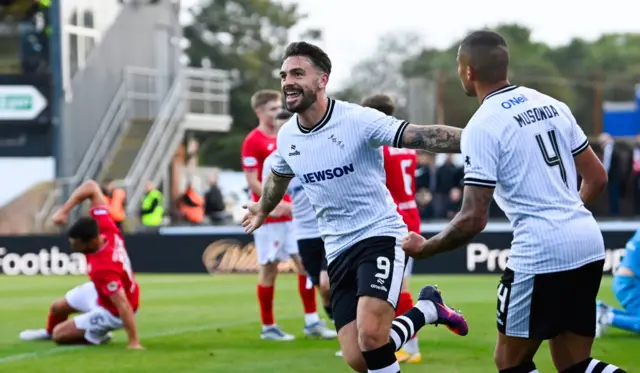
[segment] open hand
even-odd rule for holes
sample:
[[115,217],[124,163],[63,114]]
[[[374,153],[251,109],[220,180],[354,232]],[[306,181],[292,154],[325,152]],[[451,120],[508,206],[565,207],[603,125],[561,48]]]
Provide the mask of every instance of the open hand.
[[138,342],[130,342],[127,347],[127,349],[136,350],[144,350],[144,347]]
[[242,221],[242,225],[247,233],[252,233],[262,225],[268,216],[261,209],[259,202],[249,202],[242,206],[247,212],[244,217]]

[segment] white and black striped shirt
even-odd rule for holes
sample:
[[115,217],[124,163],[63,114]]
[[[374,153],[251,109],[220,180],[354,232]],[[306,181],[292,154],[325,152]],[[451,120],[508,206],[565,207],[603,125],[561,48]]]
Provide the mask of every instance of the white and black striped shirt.
[[537,274],[570,270],[604,257],[604,245],[602,235],[592,214],[585,208],[578,192],[576,165],[573,158],[589,147],[588,140],[566,104],[532,89],[510,85],[487,96],[462,133],[461,148],[464,161],[465,185],[495,188],[494,199],[509,219],[514,230],[514,235],[507,267],[517,272]]
[[272,172],[280,176],[297,177],[314,209],[319,230],[325,243],[326,255],[329,262],[362,239],[378,236],[392,236],[399,241],[408,233],[385,183],[386,178],[383,163],[382,145],[398,147],[407,122],[385,115],[376,110],[345,102],[329,99],[328,109],[321,121],[309,130],[299,125],[297,115],[280,128]]

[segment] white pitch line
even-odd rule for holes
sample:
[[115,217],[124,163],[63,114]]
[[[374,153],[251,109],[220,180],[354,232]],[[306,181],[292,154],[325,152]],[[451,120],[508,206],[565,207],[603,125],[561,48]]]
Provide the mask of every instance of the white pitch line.
[[[145,340],[169,336],[173,336],[193,332],[198,332],[208,330],[246,325],[255,323],[255,321],[244,321],[242,322],[235,322],[215,324],[205,326],[184,328],[168,330],[163,332],[147,334],[141,336],[141,343]],[[12,355],[0,357],[0,364],[33,358],[37,358],[49,355],[73,351],[89,347],[91,346],[81,345],[83,346],[73,346],[57,347],[46,350]],[[292,316],[278,317],[278,319],[284,320],[298,318],[302,317],[298,315],[296,316]]]

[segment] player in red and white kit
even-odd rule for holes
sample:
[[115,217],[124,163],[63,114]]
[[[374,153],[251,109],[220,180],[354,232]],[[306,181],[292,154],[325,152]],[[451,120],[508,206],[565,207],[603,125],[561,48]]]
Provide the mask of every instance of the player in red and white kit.
[[[260,267],[257,291],[262,325],[261,338],[271,340],[286,341],[295,339],[293,335],[282,332],[275,322],[273,311],[274,287],[280,261],[292,259],[298,272],[298,289],[303,303],[305,324],[304,329],[305,335],[330,339],[338,337],[336,332],[327,328],[318,316],[316,303],[315,288],[307,285],[308,281],[298,251],[297,241],[293,231],[291,212],[291,198],[286,194],[279,206],[275,209],[262,227],[254,232],[254,242]],[[259,120],[259,125],[247,135],[242,146],[242,165],[250,188],[252,201],[258,201],[262,192],[262,179],[264,160],[275,150],[277,132],[276,117],[282,110],[282,97],[279,91],[263,90],[254,94],[251,100],[251,104]]]
[[[90,217],[82,217],[71,226],[67,234],[73,250],[84,253],[87,260],[87,272],[91,281],[72,289],[64,298],[53,303],[45,330],[27,330],[22,332],[20,336],[23,340],[33,340],[50,339],[59,344],[103,344],[110,340],[112,331],[124,328],[128,336],[128,349],[141,349],[134,315],[139,306],[140,288],[136,281],[126,249],[121,231],[110,216],[105,198],[98,184],[89,180],[74,191],[67,202],[54,215],[54,224],[63,225],[67,220],[67,215],[72,208],[88,199],[91,203]],[[70,315],[79,312],[83,312],[71,320],[67,320]]]
[[[409,232],[421,233],[421,224],[419,211],[415,199],[415,193],[416,189],[415,178],[417,158],[416,151],[412,149],[401,149],[385,146],[383,150],[384,160],[384,166],[386,174],[386,184],[403,220],[408,227]],[[396,311],[396,317],[402,315],[413,307],[413,299],[408,287],[408,278],[412,272],[413,258],[408,258],[407,264],[405,268],[405,274]],[[423,360],[418,346],[417,335],[415,335],[396,353],[396,357],[399,362],[418,363]],[[387,115],[393,115],[395,108],[394,102],[388,95],[378,94],[368,97],[363,101],[362,106],[370,107],[382,112]]]

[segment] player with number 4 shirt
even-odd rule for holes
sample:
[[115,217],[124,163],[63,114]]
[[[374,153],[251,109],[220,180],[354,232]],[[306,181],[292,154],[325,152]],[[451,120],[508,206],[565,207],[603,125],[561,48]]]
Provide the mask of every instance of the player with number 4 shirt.
[[[19,335],[22,340],[39,340],[50,339],[59,344],[104,344],[110,340],[112,331],[124,328],[129,340],[128,349],[142,349],[139,339],[134,315],[139,306],[140,288],[136,281],[124,243],[123,235],[110,216],[104,195],[96,182],[88,181],[75,190],[69,199],[53,217],[55,223],[59,225],[66,224],[68,213],[77,205],[88,199],[91,203],[90,217],[82,217],[71,226],[67,234],[73,250],[85,253],[87,261],[87,272],[91,282],[83,284],[69,291],[64,298],[56,301],[51,306],[46,329],[26,330]],[[72,313],[82,313],[71,320],[67,320]]]

